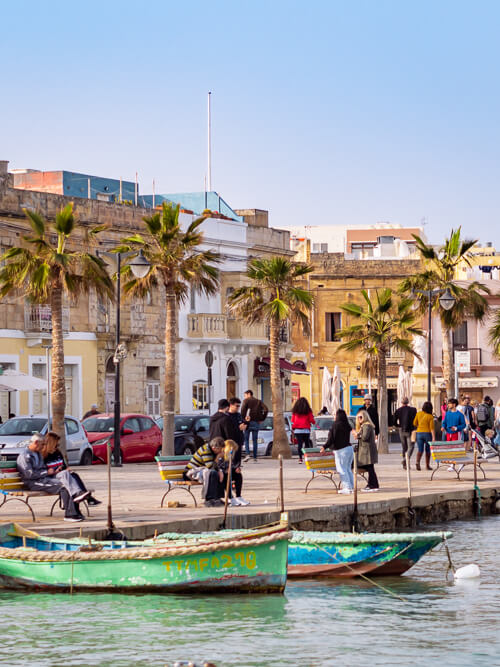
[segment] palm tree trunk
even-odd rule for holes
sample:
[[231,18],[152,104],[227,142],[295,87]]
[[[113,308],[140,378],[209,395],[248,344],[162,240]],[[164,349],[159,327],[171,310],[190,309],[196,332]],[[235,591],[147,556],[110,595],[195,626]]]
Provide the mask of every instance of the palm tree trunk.
[[60,438],[59,447],[64,456],[67,456],[66,444],[64,420],[66,396],[64,369],[64,348],[62,318],[62,288],[60,283],[52,286],[50,301],[52,324],[52,362],[51,385],[52,421],[52,430],[59,434]]
[[379,424],[380,433],[378,439],[378,452],[384,454],[389,453],[388,442],[388,419],[387,396],[387,383],[386,360],[386,350],[384,347],[380,347],[378,357],[378,402]]
[[177,333],[177,306],[175,294],[167,288],[166,295],[165,350],[165,382],[164,401],[163,424],[162,456],[175,456],[174,431],[175,398],[176,386],[176,355]]
[[451,341],[451,331],[442,326],[442,338],[443,360],[443,374],[448,398],[456,397],[454,362]]
[[291,450],[285,428],[285,424],[283,410],[283,402],[281,390],[280,371],[279,344],[279,333],[280,327],[278,322],[271,321],[270,328],[270,379],[272,400],[273,420],[273,438],[272,457],[276,458],[281,454],[284,458],[291,459]]

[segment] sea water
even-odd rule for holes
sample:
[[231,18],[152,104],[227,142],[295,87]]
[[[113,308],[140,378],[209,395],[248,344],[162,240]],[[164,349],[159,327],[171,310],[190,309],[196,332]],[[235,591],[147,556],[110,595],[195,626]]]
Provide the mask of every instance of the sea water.
[[404,576],[375,579],[378,586],[366,580],[308,581],[288,583],[285,595],[174,596],[101,594],[43,594],[0,592],[0,663],[7,667],[26,666],[88,666],[168,665],[177,660],[212,661],[218,666],[355,666],[402,665],[460,667],[500,665],[500,599],[499,586],[500,516],[474,521],[449,523],[442,527],[455,532],[449,546],[455,567],[477,562],[481,570],[481,579],[455,582],[452,577],[445,578],[448,559],[441,546],[426,556]]

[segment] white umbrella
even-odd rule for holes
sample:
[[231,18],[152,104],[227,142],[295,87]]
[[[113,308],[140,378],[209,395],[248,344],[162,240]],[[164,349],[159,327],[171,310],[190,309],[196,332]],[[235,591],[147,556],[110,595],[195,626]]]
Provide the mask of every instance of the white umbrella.
[[47,390],[47,381],[34,377],[18,371],[7,369],[0,376],[0,390],[11,391]]
[[407,386],[406,379],[406,374],[403,366],[399,365],[398,379],[397,386],[397,398],[398,408],[402,404],[402,400],[406,395]]
[[411,371],[407,370],[405,376],[406,374],[406,379],[405,383],[406,387],[406,396],[408,397],[410,404],[412,403],[413,389],[413,376]]
[[341,377],[340,370],[336,364],[334,371],[331,387],[331,414],[335,415],[338,409],[340,409],[340,395],[341,381]]
[[332,378],[328,369],[325,365],[323,368],[322,391],[322,395],[321,408],[326,407],[329,413],[331,409],[331,388]]

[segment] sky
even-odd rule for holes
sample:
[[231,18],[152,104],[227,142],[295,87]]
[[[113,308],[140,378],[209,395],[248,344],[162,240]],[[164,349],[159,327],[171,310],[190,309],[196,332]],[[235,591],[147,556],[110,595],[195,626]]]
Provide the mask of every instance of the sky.
[[495,0],[265,0],[143,0],[139,2],[107,0],[18,0],[1,4],[0,159],[10,160],[10,168],[62,169],[133,181],[138,171],[141,194],[150,194],[154,178],[157,193],[201,191],[207,170],[207,92],[212,91],[212,186],[232,207],[269,209],[271,225],[366,224],[387,221],[413,227],[424,222],[427,237],[437,244],[459,225],[466,237],[493,242],[500,250],[499,199],[500,88],[498,84],[500,3]]

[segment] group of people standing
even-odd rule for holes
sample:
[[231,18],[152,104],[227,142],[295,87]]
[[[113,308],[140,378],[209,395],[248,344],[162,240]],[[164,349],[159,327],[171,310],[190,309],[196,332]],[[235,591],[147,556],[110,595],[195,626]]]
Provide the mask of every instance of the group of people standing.
[[59,494],[65,514],[64,521],[78,522],[84,519],[79,507],[80,503],[85,501],[90,505],[97,505],[101,503],[91,495],[80,476],[67,467],[64,457],[58,448],[60,437],[56,432],[50,431],[44,436],[37,434],[33,435],[28,446],[20,453],[17,459],[17,468],[24,484],[30,491],[42,491],[53,494]]

